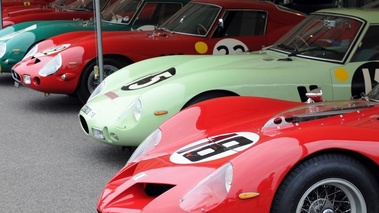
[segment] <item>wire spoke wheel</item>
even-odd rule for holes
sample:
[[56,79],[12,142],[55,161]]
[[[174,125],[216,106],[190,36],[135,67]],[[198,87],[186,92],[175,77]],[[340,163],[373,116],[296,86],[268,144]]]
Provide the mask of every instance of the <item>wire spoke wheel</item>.
[[[92,71],[89,76],[87,84],[87,86],[88,90],[91,94],[97,86],[101,83],[100,81],[100,77],[97,77],[95,80],[95,75],[94,71]],[[104,65],[104,76],[103,74],[104,79],[111,74],[117,71],[119,68],[115,67],[117,66],[109,65]]]
[[365,201],[363,196],[357,187],[348,181],[342,179],[334,178],[330,178],[318,182],[309,188],[304,194],[301,198],[296,210],[296,212],[301,213],[341,213],[358,212],[363,213],[367,212],[366,205]]

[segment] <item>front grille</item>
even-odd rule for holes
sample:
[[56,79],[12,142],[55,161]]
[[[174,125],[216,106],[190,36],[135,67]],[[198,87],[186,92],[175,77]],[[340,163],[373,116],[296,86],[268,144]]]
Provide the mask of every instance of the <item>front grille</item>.
[[80,120],[80,123],[84,131],[88,134],[89,134],[89,131],[88,126],[86,122],[86,121],[82,115],[79,116]]
[[13,70],[11,70],[11,73],[12,77],[15,81],[20,82],[21,80],[21,78],[19,74]]

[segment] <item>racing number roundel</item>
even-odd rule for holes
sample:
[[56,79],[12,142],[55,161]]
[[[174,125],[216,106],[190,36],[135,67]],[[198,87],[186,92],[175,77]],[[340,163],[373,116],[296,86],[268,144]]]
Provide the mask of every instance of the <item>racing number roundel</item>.
[[167,70],[162,72],[147,76],[147,77],[137,80],[137,81],[126,85],[121,88],[123,90],[132,90],[141,89],[152,85],[157,83],[168,79],[172,77],[176,74],[176,72],[175,68],[171,68]]
[[206,162],[213,160],[219,159],[230,156],[248,148],[254,145],[259,139],[259,135],[251,132],[234,132],[215,136],[200,140],[183,147],[173,153],[170,157],[170,161],[174,163],[181,164],[193,164],[197,163]]
[[352,84],[351,89],[352,97],[359,97],[362,93],[367,94],[374,87],[379,83],[379,62],[370,62],[368,63],[362,64],[354,73],[352,80]]
[[233,39],[229,38],[227,39],[223,39],[217,42],[215,46],[214,45],[213,54],[216,55],[225,55],[234,54],[240,52],[244,52],[248,50],[248,47],[242,42],[236,39]]

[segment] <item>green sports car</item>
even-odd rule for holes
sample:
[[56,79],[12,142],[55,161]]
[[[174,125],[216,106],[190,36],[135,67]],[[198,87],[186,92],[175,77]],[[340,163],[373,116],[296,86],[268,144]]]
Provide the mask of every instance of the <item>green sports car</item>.
[[[96,27],[93,19],[88,20],[65,20],[43,21],[37,21],[25,22],[13,25],[0,30],[0,72],[11,72],[11,68],[18,62],[22,60],[25,55],[35,44],[53,36],[69,32],[80,31],[94,31]],[[118,0],[101,12],[102,21],[101,26],[103,31],[127,31],[145,26],[155,26],[163,22],[184,6],[190,0]],[[106,0],[99,0],[104,2]]]
[[[176,113],[188,106],[207,99],[226,96],[259,96],[303,102],[307,100],[306,93],[315,88],[322,89],[324,101],[337,100],[344,100],[369,92],[379,81],[379,18],[377,10],[345,9],[326,9],[311,14],[299,24],[271,46],[264,48],[260,51],[242,53],[237,55],[207,56],[172,56],[158,57],[133,64],[125,67],[106,78],[96,89],[79,113],[79,119],[83,130],[90,136],[104,143],[123,146],[136,146],[160,124]],[[186,119],[196,119],[190,117]]]

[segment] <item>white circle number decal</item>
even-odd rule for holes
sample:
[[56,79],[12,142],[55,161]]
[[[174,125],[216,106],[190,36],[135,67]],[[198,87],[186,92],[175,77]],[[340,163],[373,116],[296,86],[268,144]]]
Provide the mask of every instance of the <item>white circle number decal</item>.
[[38,52],[33,56],[37,58],[39,57],[42,57],[47,55],[51,55],[61,51],[71,46],[69,45],[71,44],[64,44],[57,46],[44,50],[40,52]]
[[207,139],[203,139],[190,144],[181,148],[173,153],[170,157],[170,161],[177,164],[191,164],[205,162],[222,158],[235,154],[250,147],[256,143],[259,139],[259,135],[249,132],[237,132],[233,133],[230,133],[214,136]]
[[229,38],[227,39],[223,39],[217,42],[213,50],[213,55],[222,55],[235,54],[239,52],[244,52],[248,50],[248,48],[245,44],[240,41],[236,39],[233,39]]

